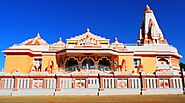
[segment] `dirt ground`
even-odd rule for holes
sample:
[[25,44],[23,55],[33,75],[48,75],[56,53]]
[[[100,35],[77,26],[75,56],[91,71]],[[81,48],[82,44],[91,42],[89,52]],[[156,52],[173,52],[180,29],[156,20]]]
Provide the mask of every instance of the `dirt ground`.
[[0,96],[0,103],[166,103],[185,103],[185,95],[120,95],[116,96]]

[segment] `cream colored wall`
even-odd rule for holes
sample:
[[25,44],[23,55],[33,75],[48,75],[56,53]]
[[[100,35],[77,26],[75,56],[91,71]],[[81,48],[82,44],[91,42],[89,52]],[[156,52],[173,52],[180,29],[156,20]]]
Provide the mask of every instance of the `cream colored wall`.
[[42,58],[42,71],[43,71],[49,66],[49,62],[53,61],[54,63],[54,69],[58,69],[58,66],[56,60],[56,56],[54,55],[43,55]]
[[13,72],[18,70],[19,67],[20,71],[20,72],[26,74],[30,72],[33,64],[33,58],[28,55],[6,55],[4,70],[4,72],[10,73],[14,73]]
[[122,63],[123,58],[126,62],[127,69],[130,71],[133,71],[134,69],[134,65],[133,56],[119,56],[118,59],[119,57],[119,61],[118,65],[121,65]]
[[143,65],[144,71],[145,72],[152,74],[154,71],[155,73],[156,67],[156,57],[150,56],[152,57],[141,57],[141,64]]
[[179,69],[180,68],[179,63],[179,59],[175,57],[172,57],[170,58],[171,62],[171,66],[175,69]]

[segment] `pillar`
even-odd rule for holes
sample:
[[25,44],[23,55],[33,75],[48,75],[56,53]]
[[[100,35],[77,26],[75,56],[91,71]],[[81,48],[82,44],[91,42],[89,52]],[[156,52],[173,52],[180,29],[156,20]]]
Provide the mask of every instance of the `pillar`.
[[95,64],[95,69],[98,69],[98,61],[95,61],[94,66]]
[[79,56],[78,61],[79,61],[78,64],[79,69],[82,69],[82,60],[81,56]]
[[119,79],[115,78],[115,88],[118,88],[118,80]]
[[0,80],[0,88],[1,90],[3,85],[2,84],[2,80]]
[[34,88],[32,87],[33,83],[33,79],[31,77],[30,82],[30,89]]
[[88,78],[86,78],[86,88],[88,88]]
[[99,91],[104,91],[104,84],[103,77],[100,76],[99,78],[100,80],[100,86]]
[[170,79],[170,84],[169,88],[173,88],[173,80],[175,79]]
[[128,87],[126,88],[131,88],[131,79],[128,78]]
[[75,88],[75,79],[73,79],[73,87],[71,88]]
[[57,76],[57,82],[56,91],[60,91],[61,90],[60,86],[61,88],[61,81],[60,77]]
[[147,89],[146,84],[146,78],[145,80],[146,77],[141,75],[143,75],[143,72],[140,72],[141,85],[141,89],[144,90],[146,90]]
[[160,85],[159,78],[157,78],[157,88],[160,88]]
[[46,87],[47,81],[45,78],[43,81],[43,88],[48,88]]
[[114,56],[111,56],[111,63],[110,61],[111,65],[111,70],[114,71],[115,71],[114,58]]
[[19,80],[18,76],[14,76],[14,81],[15,79],[13,91],[18,91],[18,85],[19,81],[17,80]]

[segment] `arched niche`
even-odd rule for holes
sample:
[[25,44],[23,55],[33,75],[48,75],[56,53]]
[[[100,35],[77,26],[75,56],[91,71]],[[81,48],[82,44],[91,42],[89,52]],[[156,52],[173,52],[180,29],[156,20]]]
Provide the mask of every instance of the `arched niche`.
[[94,59],[90,57],[88,57],[90,58],[86,57],[82,59],[82,69],[94,69],[95,68],[95,64],[94,66],[95,62]]
[[166,69],[166,70],[170,69],[170,65],[169,58],[162,57],[158,57],[160,58],[157,58],[157,68],[160,69]]
[[110,71],[111,69],[111,60],[109,58],[105,57],[102,57],[98,59],[98,69],[101,70],[106,71]]
[[65,63],[65,71],[74,71],[79,69],[78,64],[78,59],[74,57],[70,57],[66,59],[64,65]]

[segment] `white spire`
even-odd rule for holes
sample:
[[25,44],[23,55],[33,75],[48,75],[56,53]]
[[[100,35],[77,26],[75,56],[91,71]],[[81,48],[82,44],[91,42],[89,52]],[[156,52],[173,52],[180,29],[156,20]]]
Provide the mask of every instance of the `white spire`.
[[163,36],[163,34],[160,28],[153,12],[147,4],[146,7],[146,8],[144,12],[144,15],[141,28],[140,28],[138,40],[138,44],[165,44],[167,43]]
[[37,36],[37,38],[40,38],[40,33],[38,31]]

